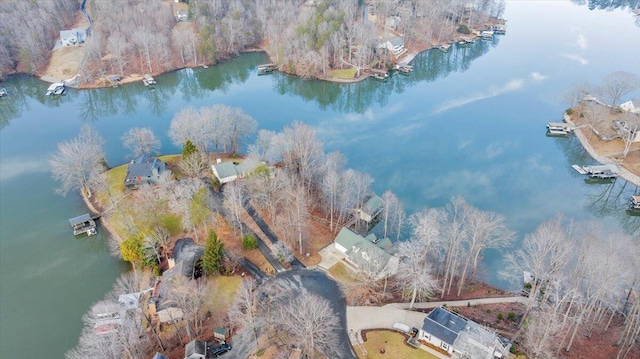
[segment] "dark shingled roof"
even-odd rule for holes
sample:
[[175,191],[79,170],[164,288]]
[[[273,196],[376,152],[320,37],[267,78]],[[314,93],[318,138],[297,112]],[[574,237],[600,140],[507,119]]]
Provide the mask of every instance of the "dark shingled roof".
[[163,275],[164,279],[169,279],[173,277],[178,273],[180,273],[188,278],[193,278],[194,268],[197,262],[204,254],[204,247],[195,244],[191,238],[185,238],[177,241],[173,251],[173,257],[175,261],[175,266],[169,270],[166,271]]
[[166,168],[166,164],[157,158],[151,158],[145,155],[144,155],[137,158],[128,165],[125,184],[129,184],[152,181],[156,182],[158,177]]
[[464,319],[440,307],[433,309],[425,319],[422,328],[422,330],[436,337],[449,345],[453,345],[460,332],[465,328],[467,321]]

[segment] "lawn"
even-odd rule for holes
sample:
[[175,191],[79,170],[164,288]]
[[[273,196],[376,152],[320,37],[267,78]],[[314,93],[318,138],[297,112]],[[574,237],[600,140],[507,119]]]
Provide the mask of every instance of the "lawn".
[[[366,356],[357,345],[356,350],[358,357],[362,359],[367,358],[385,359],[390,358],[417,359],[439,359],[432,355],[421,349],[411,347],[405,344],[405,336],[399,333],[384,330],[372,331],[366,333],[366,341],[363,345],[367,352]],[[380,353],[381,349],[384,349],[384,353]]]
[[356,68],[351,68],[347,69],[335,70],[330,71],[329,76],[335,78],[348,79],[352,79],[355,77],[356,73]]
[[328,269],[328,274],[337,281],[341,283],[346,284],[356,282],[355,275],[352,270],[348,268],[344,263],[339,262]]
[[237,276],[217,276],[210,279],[211,282],[208,288],[207,302],[203,308],[203,310],[207,310],[214,314],[221,314],[228,311],[239,288],[243,277]]

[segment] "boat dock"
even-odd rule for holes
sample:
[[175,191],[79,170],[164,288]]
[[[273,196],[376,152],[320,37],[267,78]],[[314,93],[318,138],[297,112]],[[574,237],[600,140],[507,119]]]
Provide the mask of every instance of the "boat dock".
[[568,135],[572,130],[573,132],[573,127],[570,125],[566,123],[562,122],[548,122],[546,128],[547,126],[547,133],[553,135]]
[[611,164],[592,166],[579,166],[575,164],[571,166],[579,173],[583,175],[587,175],[589,178],[596,179],[612,179],[618,177],[620,172],[618,168],[615,164]]
[[7,95],[7,90],[5,88],[1,87],[0,88],[0,97],[8,96]]
[[269,64],[262,64],[257,66],[258,74],[261,75],[262,75],[273,72],[273,71],[277,70],[277,66],[276,65],[272,63],[267,63]]
[[46,93],[47,96],[56,95],[61,95],[64,93],[65,89],[65,84],[62,82],[58,82],[50,85],[47,90]]
[[631,196],[630,202],[631,208],[631,209],[640,211],[640,196]]
[[145,86],[149,86],[156,85],[157,83],[153,77],[149,74],[145,74],[143,77],[143,82]]
[[93,235],[97,234],[97,230],[95,220],[99,217],[93,217],[88,213],[78,216],[68,220],[73,230],[74,237],[75,236],[85,233],[89,236],[93,236]]

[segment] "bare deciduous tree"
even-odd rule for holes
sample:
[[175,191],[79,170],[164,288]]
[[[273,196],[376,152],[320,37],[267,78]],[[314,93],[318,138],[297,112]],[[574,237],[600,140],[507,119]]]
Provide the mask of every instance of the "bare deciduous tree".
[[602,86],[602,90],[607,97],[612,108],[616,108],[619,104],[618,103],[622,97],[637,90],[640,86],[640,79],[637,74],[621,71],[617,71],[606,76],[603,81]]
[[81,190],[85,190],[88,197],[91,197],[91,190],[89,184],[89,180],[92,173],[103,166],[104,154],[103,149],[104,141],[100,135],[91,126],[85,125],[80,129],[80,134],[75,138],[69,141],[58,143],[58,150],[49,161],[54,179],[60,181],[61,185],[56,191],[65,196],[71,189]]
[[282,330],[288,332],[290,336],[297,339],[305,357],[314,359],[316,351],[321,353],[331,358],[335,350],[335,344],[338,338],[338,331],[340,327],[337,315],[333,310],[327,300],[316,295],[306,293],[291,297],[287,303],[282,303],[279,307],[279,312],[278,321]]
[[151,156],[158,152],[161,144],[159,139],[155,136],[150,128],[141,128],[133,127],[122,136],[123,145],[131,151],[134,157],[138,157],[144,155]]

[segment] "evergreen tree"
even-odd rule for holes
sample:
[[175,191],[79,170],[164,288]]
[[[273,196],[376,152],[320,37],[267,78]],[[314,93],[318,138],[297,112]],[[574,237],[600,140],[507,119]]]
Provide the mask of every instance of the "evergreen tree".
[[224,244],[220,241],[218,237],[214,231],[210,231],[208,235],[205,247],[203,259],[203,267],[205,274],[210,275],[210,274],[219,273],[221,269],[224,250]]
[[199,151],[198,150],[194,144],[189,140],[187,140],[184,145],[182,153],[182,157],[185,158],[189,156],[194,153],[196,153]]

